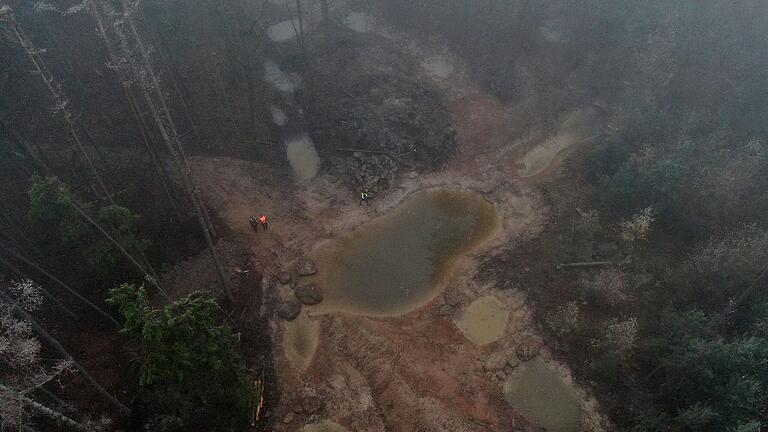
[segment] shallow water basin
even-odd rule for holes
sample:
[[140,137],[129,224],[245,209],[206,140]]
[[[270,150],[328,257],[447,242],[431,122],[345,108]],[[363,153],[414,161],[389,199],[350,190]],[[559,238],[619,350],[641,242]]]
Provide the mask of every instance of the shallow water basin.
[[488,295],[477,299],[470,304],[456,321],[456,325],[469,340],[478,345],[484,345],[495,341],[504,336],[509,315],[509,312],[504,304],[494,295]]
[[489,238],[500,227],[500,220],[492,204],[476,193],[443,189],[417,192],[390,212],[361,226],[345,238],[323,244],[313,254],[318,264],[318,282],[324,290],[325,301],[312,309],[322,312],[343,311],[375,316],[390,316],[405,313],[426,303],[436,295],[443,280],[457,257],[470,251]]
[[581,432],[581,409],[579,401],[573,390],[565,384],[558,375],[539,359],[536,358],[519,366],[508,378],[504,386],[505,399],[530,422],[544,428],[549,432]]
[[317,151],[310,137],[306,134],[303,134],[290,139],[285,142],[286,152],[287,158],[293,170],[294,174],[297,179],[302,181],[314,178],[318,172],[320,164],[320,159]]
[[292,365],[298,370],[303,371],[307,369],[313,358],[318,345],[319,339],[320,328],[319,324],[302,312],[295,320],[284,323],[283,344],[283,348],[286,356]]

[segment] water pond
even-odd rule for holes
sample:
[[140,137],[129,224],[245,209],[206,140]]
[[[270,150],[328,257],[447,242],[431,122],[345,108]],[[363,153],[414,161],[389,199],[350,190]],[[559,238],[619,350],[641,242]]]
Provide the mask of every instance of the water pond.
[[296,178],[302,181],[314,178],[318,172],[320,164],[320,159],[313,142],[308,134],[302,134],[295,137],[288,139],[285,143],[287,158]]
[[536,358],[519,366],[509,377],[504,387],[505,399],[530,422],[544,428],[550,432],[581,432],[581,409],[579,401],[574,391],[563,382],[561,378],[542,361]]
[[298,370],[303,371],[307,369],[313,358],[319,342],[320,326],[303,312],[295,320],[284,323],[283,348],[286,356],[292,365]]
[[415,193],[392,211],[361,226],[345,238],[323,244],[313,253],[319,268],[317,280],[325,292],[325,301],[312,309],[322,312],[345,311],[374,316],[389,316],[402,314],[423,305],[436,295],[443,279],[458,256],[470,251],[489,238],[500,227],[500,221],[494,206],[478,194],[464,191],[440,189]]
[[488,295],[477,299],[470,304],[456,321],[457,326],[469,340],[478,345],[484,345],[495,341],[504,336],[509,315],[508,307],[493,295]]

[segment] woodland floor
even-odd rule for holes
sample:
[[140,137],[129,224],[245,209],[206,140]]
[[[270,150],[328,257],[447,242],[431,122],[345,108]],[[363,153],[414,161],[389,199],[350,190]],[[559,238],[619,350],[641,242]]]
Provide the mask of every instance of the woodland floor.
[[[303,425],[330,419],[353,431],[464,431],[535,430],[504,400],[502,363],[497,359],[512,358],[520,342],[538,334],[524,296],[505,277],[481,283],[477,268],[492,256],[538,236],[546,226],[549,212],[538,183],[557,170],[564,154],[596,135],[598,118],[588,106],[562,117],[560,130],[538,130],[521,126],[530,123],[524,102],[509,107],[468,80],[460,59],[437,41],[427,42],[376,24],[373,30],[393,41],[401,50],[422,62],[421,80],[436,85],[442,92],[458,133],[459,153],[446,167],[434,173],[402,176],[388,192],[377,197],[370,206],[359,207],[355,195],[322,171],[312,182],[294,183],[288,173],[259,164],[230,158],[196,157],[190,163],[208,204],[228,228],[228,236],[247,249],[249,261],[225,260],[233,277],[250,263],[263,273],[264,304],[260,311],[245,319],[267,321],[275,344],[272,352],[280,394],[269,410],[276,431],[299,431]],[[435,186],[477,191],[494,204],[504,221],[499,234],[456,263],[440,295],[419,309],[396,318],[374,318],[338,312],[310,318],[320,326],[319,346],[306,371],[295,370],[281,347],[284,324],[274,312],[280,299],[276,275],[321,241],[342,236],[355,227],[391,209],[412,193]],[[474,300],[488,294],[495,294],[511,311],[504,338],[480,347],[467,340],[453,322],[456,315]],[[539,354],[579,395],[584,413],[583,431],[607,430],[593,399],[574,384],[567,367],[555,361],[545,346]],[[270,215],[269,232],[253,233],[247,218],[262,213]],[[554,142],[558,147],[541,166],[532,168],[524,164]],[[301,406],[306,397],[319,397],[323,406],[313,414]],[[197,275],[194,263],[186,272]],[[446,297],[453,299],[446,309]]]

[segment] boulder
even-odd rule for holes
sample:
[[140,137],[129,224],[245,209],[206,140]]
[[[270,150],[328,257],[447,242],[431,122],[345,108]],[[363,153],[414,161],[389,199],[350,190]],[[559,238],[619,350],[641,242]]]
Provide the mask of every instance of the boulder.
[[516,354],[518,358],[522,361],[526,362],[537,356],[543,344],[542,339],[537,336],[529,335],[523,337],[520,341],[516,348]]
[[294,419],[294,414],[293,412],[289,412],[283,419],[283,423],[288,424],[290,424]]
[[295,290],[295,294],[298,300],[302,303],[308,305],[314,305],[322,302],[323,298],[321,290],[318,285],[314,284],[308,284],[306,285],[298,286]]
[[291,274],[285,271],[280,271],[277,275],[277,277],[278,281],[282,284],[288,284],[291,280]]
[[278,306],[277,313],[279,317],[287,321],[291,321],[295,319],[299,314],[301,309],[301,304],[299,301],[291,299],[283,302]]
[[302,276],[306,276],[313,275],[317,273],[317,269],[315,263],[311,260],[305,257],[301,257],[296,263],[296,267],[298,274]]

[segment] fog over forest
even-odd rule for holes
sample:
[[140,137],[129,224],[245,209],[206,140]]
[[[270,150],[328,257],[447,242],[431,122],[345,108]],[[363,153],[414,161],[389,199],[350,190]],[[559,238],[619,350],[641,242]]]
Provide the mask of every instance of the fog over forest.
[[768,3],[764,0],[39,0],[0,0],[0,431],[311,432],[760,432],[768,423]]

